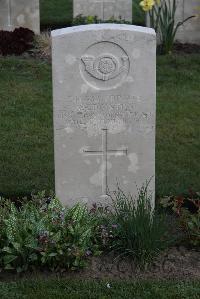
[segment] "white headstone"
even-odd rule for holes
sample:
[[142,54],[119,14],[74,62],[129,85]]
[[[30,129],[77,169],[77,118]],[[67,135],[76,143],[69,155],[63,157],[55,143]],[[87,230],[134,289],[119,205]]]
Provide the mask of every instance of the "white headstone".
[[0,0],[0,30],[6,30],[10,31],[16,29],[14,28],[22,27],[27,28],[33,31],[37,34],[39,34],[40,30],[40,23],[39,4],[39,0]]
[[132,22],[132,0],[73,0],[73,7],[74,17],[75,17],[81,14],[81,15],[86,16],[97,16],[99,19],[104,20],[108,20],[111,18],[113,18],[117,20],[120,19]]
[[118,182],[122,189],[136,195],[138,190],[146,181],[152,178],[149,188],[154,195],[155,161],[155,119],[156,97],[156,38],[154,30],[137,26],[110,24],[100,24],[96,25],[88,25],[56,30],[52,32],[53,60],[54,120],[55,170],[56,193],[63,203],[71,205],[78,201],[85,201],[89,203],[100,201],[104,204],[107,193],[116,190]]
[[181,27],[179,29],[176,36],[176,40],[183,43],[189,43],[200,44],[200,0],[177,0],[176,22],[182,21],[187,18],[191,16],[196,16],[188,21]]

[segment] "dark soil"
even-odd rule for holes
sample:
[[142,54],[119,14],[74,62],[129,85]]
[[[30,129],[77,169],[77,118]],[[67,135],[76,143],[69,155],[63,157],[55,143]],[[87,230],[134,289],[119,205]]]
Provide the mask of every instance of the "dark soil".
[[153,280],[151,279],[160,280],[170,280],[174,279],[179,280],[196,279],[200,279],[200,252],[180,246],[181,247],[174,247],[163,252],[153,263],[151,267],[145,270],[141,270],[133,264],[135,263],[129,259],[118,259],[110,254],[105,256],[95,257],[91,258],[89,265],[86,269],[76,272],[71,271],[61,274],[57,274],[47,271],[17,275],[17,274],[0,273],[0,281],[11,281],[21,279],[33,279],[37,277],[44,278],[54,277],[55,275],[60,277],[74,279],[93,279],[97,280],[101,279],[118,280]]
[[79,274],[82,278],[86,278],[101,279],[105,278],[114,279],[167,279],[185,279],[190,278],[195,279],[200,278],[200,252],[189,250],[183,247],[174,247],[164,252],[155,260],[150,268],[146,270],[139,270],[134,264],[131,260],[127,259],[116,260],[114,261],[112,256],[107,256],[96,258],[92,258],[90,267]]
[[180,54],[200,54],[200,45],[195,44],[191,44],[185,43],[186,44],[179,43],[175,43],[173,47],[173,53]]

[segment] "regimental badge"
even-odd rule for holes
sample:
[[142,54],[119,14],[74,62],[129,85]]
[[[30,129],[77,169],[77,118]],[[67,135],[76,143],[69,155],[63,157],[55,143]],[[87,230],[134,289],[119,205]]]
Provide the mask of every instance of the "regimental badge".
[[129,72],[130,67],[130,63],[129,58],[125,50],[115,43],[111,42],[104,41],[91,45],[80,58],[82,63],[81,64],[81,73],[86,82],[90,85],[95,88],[105,89],[109,89],[114,88],[120,84],[124,81]]
[[86,70],[89,74],[97,79],[105,81],[112,79],[120,75],[120,73],[127,69],[128,67],[128,58],[127,56],[123,56],[119,58],[119,59],[111,54],[103,54],[96,58],[93,56],[84,56],[81,58],[84,64],[85,64],[85,68]]

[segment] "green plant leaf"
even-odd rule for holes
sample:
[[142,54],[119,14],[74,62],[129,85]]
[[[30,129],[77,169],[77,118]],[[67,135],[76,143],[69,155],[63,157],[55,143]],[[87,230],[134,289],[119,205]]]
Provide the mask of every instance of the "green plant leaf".
[[5,255],[3,258],[4,264],[7,264],[5,265],[9,264],[14,261],[19,257],[15,255]]
[[20,243],[14,242],[12,244],[14,248],[18,251],[19,251],[21,247]]
[[13,267],[9,264],[8,264],[3,268],[6,270],[13,270],[15,268]]
[[12,253],[12,249],[9,247],[3,247],[2,250],[2,252]]
[[57,253],[51,253],[47,255],[50,257],[54,257],[58,255]]

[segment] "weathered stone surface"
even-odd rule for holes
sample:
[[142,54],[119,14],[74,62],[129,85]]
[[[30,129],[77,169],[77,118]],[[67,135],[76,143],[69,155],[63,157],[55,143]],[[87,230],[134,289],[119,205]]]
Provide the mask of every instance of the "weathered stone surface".
[[99,19],[104,20],[108,20],[111,18],[119,19],[120,18],[127,21],[132,22],[132,0],[75,0],[73,1],[74,5],[73,9],[74,15],[74,17],[81,14],[84,16],[97,16]]
[[180,27],[177,33],[176,38],[179,42],[186,43],[193,43],[200,44],[200,0],[177,0],[177,5],[176,22],[182,21],[187,18],[194,15],[197,17],[191,19],[185,23],[182,27]]
[[104,24],[88,25],[56,30],[52,32],[53,63],[54,117],[55,169],[56,193],[63,203],[70,205],[78,201],[85,201],[89,203],[100,201],[105,204],[107,193],[116,190],[117,181],[123,190],[128,191],[135,195],[143,184],[152,177],[149,188],[154,194],[155,158],[155,121],[156,87],[155,77],[156,55],[156,37],[152,29],[128,25]]
[[37,35],[40,31],[40,23],[39,4],[39,0],[0,0],[0,30],[13,30],[18,27],[22,27],[32,29]]

